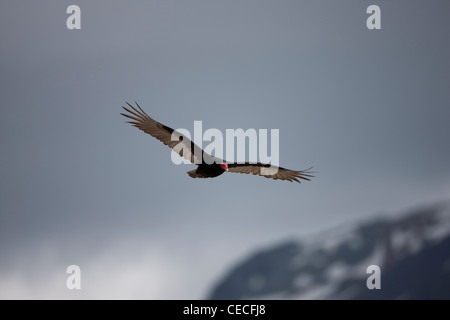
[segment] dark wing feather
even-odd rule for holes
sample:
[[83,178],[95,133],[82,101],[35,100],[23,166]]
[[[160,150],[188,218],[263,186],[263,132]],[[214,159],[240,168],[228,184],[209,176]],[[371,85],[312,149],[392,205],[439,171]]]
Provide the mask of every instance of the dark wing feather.
[[265,164],[257,163],[253,164],[249,163],[232,163],[228,165],[228,171],[233,172],[247,174],[259,175],[268,178],[284,180],[300,182],[297,178],[310,181],[309,178],[314,177],[309,170],[312,168],[305,170],[297,171],[291,170],[280,167],[272,166],[269,164]]
[[[173,129],[162,124],[156,121],[146,114],[136,102],[139,111],[127,102],[127,105],[133,110],[123,107],[129,114],[122,113],[120,114],[132,120],[128,122],[139,129],[161,141],[163,143],[171,148],[181,156],[191,162],[197,164],[201,163],[203,159],[198,159],[195,155],[199,155],[203,158],[203,150],[186,137]],[[178,140],[173,141],[172,138],[173,133]],[[183,152],[183,148],[187,150],[187,152]]]

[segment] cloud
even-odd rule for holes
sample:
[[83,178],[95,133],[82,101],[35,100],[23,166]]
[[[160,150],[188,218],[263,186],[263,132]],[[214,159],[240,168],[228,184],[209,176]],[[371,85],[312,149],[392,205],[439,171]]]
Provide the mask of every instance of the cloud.
[[[131,248],[140,248],[136,241],[118,242],[114,241],[106,248],[94,254],[90,253],[79,261],[72,259],[70,252],[64,252],[63,248],[43,243],[34,246],[33,250],[22,252],[20,256],[15,257],[11,268],[5,268],[0,271],[0,299],[136,299],[199,298],[200,292],[191,292],[192,287],[185,284],[192,280],[183,268],[182,261],[178,261],[157,249],[147,246],[145,251],[141,251]],[[66,272],[66,268],[72,264],[80,265],[81,272],[81,290],[69,290],[66,286],[66,281],[69,276]]]

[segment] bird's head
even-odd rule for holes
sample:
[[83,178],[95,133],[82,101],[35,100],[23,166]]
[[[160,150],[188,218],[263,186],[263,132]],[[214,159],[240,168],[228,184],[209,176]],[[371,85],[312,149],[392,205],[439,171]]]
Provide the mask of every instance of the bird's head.
[[220,168],[224,171],[228,172],[228,166],[226,162],[224,162],[220,164]]

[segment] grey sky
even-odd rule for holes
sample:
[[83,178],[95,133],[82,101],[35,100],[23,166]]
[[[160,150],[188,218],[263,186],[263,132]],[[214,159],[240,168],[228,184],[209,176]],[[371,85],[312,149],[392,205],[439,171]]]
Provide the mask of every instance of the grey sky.
[[[0,124],[0,298],[80,298],[201,298],[230,265],[260,246],[387,212],[393,213],[425,202],[447,199],[450,192],[450,85],[449,1],[400,1],[187,1],[4,1],[0,3],[0,91],[3,103]],[[149,115],[170,127],[192,129],[194,120],[202,120],[204,128],[280,129],[280,165],[297,170],[313,166],[319,173],[313,181],[301,185],[230,173],[213,180],[193,180],[185,173],[194,166],[174,166],[170,160],[170,150],[155,139],[128,125],[119,114],[124,101],[137,101]],[[82,292],[69,292],[65,287],[65,268],[72,263],[80,265],[83,276]],[[380,5],[382,30],[370,31],[366,28],[366,9],[371,3]],[[71,31],[66,28],[66,7],[73,3],[81,7],[81,31]]]

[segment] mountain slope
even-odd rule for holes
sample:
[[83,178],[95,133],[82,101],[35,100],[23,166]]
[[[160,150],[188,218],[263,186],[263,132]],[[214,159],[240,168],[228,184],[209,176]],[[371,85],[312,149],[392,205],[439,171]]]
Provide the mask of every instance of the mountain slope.
[[[394,219],[381,218],[353,227],[338,228],[324,232],[313,237],[287,242],[258,252],[233,268],[230,272],[213,290],[209,298],[214,299],[437,299],[450,299],[450,206],[440,204],[412,211]],[[371,275],[366,272],[369,265],[378,265],[381,271],[381,289],[369,290],[366,285],[367,278]]]

